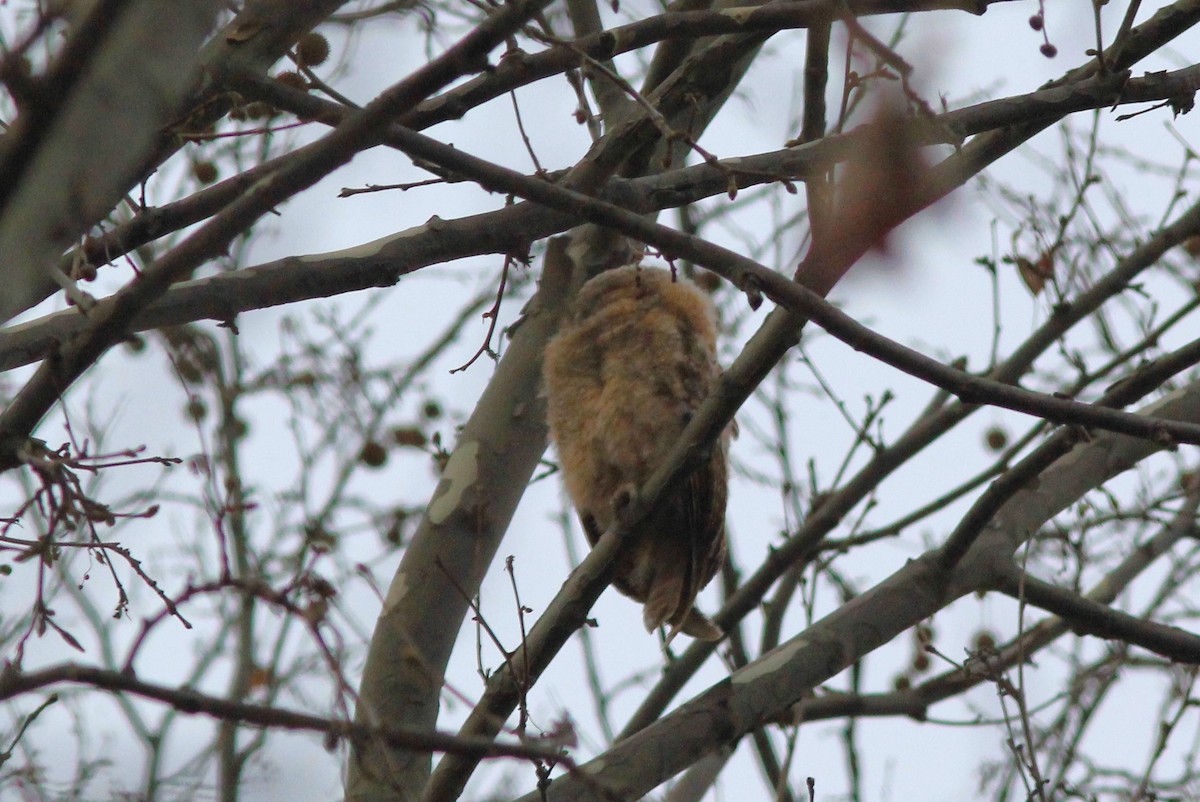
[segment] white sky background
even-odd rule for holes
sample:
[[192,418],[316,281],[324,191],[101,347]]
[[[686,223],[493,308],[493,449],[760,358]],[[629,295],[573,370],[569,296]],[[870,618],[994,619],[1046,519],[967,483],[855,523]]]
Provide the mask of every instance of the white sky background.
[[[967,354],[971,369],[985,364],[992,341],[990,277],[973,259],[1010,253],[1010,227],[1002,220],[993,252],[990,210],[971,184],[893,235],[891,258],[868,257],[830,296],[849,313],[889,336],[944,359]],[[942,95],[950,106],[1032,90],[1084,61],[1083,49],[1093,46],[1091,3],[1073,0],[1047,8],[1047,28],[1060,56],[1050,61],[1037,52],[1042,39],[1026,24],[1037,3],[1000,4],[978,18],[958,11],[916,16],[899,50],[916,66],[915,82],[932,104]],[[275,234],[257,242],[251,262],[352,246],[439,217],[456,217],[496,208],[504,201],[465,184],[336,199],[340,187],[426,178],[399,154],[379,149],[361,157],[282,209]],[[900,720],[859,723],[866,797],[873,801],[971,798],[980,760],[1002,755],[1003,728],[946,727]],[[719,158],[771,150],[797,134],[804,32],[785,32],[772,39],[773,57],[761,59],[701,143]],[[529,488],[483,590],[484,612],[510,648],[519,638],[502,558],[514,555],[523,603],[541,613],[570,568],[553,518],[562,505],[558,483],[552,479]],[[370,313],[377,332],[366,364],[379,364],[422,348],[427,334],[441,330],[463,299],[493,285],[502,259],[488,256],[406,276]],[[112,409],[110,443],[151,445],[151,452],[186,456],[196,449],[195,433],[182,423],[183,389],[166,378],[161,357],[132,359],[122,351],[105,357],[97,408]],[[885,524],[988,464],[981,433],[1000,421],[1015,435],[1025,424],[1014,416],[985,409],[884,484],[870,522]],[[862,415],[864,395],[895,391],[884,431],[894,437],[927,402],[933,390],[810,330],[805,342],[814,361],[854,414]],[[262,800],[318,800],[339,796],[341,764],[311,736],[278,735],[265,753],[270,766],[250,790]],[[537,156],[549,170],[576,163],[590,142],[573,118],[574,101],[563,80],[550,80],[517,92]],[[611,684],[661,664],[656,639],[642,632],[640,607],[609,590],[593,611],[602,625],[593,634],[604,682]],[[370,27],[349,58],[356,72],[337,86],[360,103],[425,61],[421,41],[411,24]],[[548,728],[567,710],[581,732],[581,759],[601,746],[574,641],[541,680],[531,699],[534,723]],[[728,518],[734,550],[743,569],[754,565],[788,522],[778,495],[741,480],[733,487]],[[447,123],[428,133],[474,154],[531,172],[507,97],[463,123]],[[814,457],[822,481],[829,482],[853,433],[827,401],[796,395],[794,449],[799,472]],[[449,399],[450,416],[437,423],[444,439],[453,443],[453,424],[469,412],[492,371],[486,360],[454,376],[446,371],[469,358],[485,333],[484,323],[472,325],[438,370],[431,394]],[[791,776],[794,791],[802,793],[804,776],[816,776],[818,799],[834,799],[845,789],[838,721],[803,728]],[[289,472],[278,468],[290,450],[276,445],[285,434],[280,410],[261,404],[251,412],[245,468],[266,504]],[[961,602],[936,618],[939,648],[956,659],[981,625],[1008,636],[1017,628],[1012,604],[993,597]],[[1180,161],[1179,143],[1166,132],[1168,123],[1188,142],[1196,142],[1196,114],[1174,120],[1165,109],[1118,124],[1107,114],[1101,129],[1172,167]],[[966,506],[963,502],[896,541],[865,550],[870,559],[841,565],[862,590],[922,551],[924,539],[940,540]],[[435,482],[428,458],[396,456],[385,469],[357,477],[363,492],[419,505]],[[1046,317],[1047,303],[1030,297],[1013,270],[1001,270],[1002,355]],[[252,312],[238,318],[242,340],[265,366],[274,360],[283,316],[309,319],[301,308]],[[141,753],[121,746],[125,725],[104,701],[88,704],[86,726],[113,739],[107,752],[133,787],[141,773]],[[168,509],[129,546],[162,558],[195,534],[188,509]],[[1170,185],[1136,170],[1107,171],[1136,210],[1158,219]],[[907,634],[867,660],[865,689],[884,691],[914,649]],[[1044,194],[1049,183],[1033,157],[1023,151],[1006,157],[990,174],[1028,193]],[[465,798],[479,799],[509,777],[514,794],[532,788],[533,772],[523,763],[493,763],[478,773]],[[734,801],[763,786],[747,741],[712,798]],[[452,663],[449,681],[470,697],[480,693],[472,632],[466,630]],[[379,603],[362,587],[346,589],[338,601],[368,635]],[[68,715],[51,709],[33,741],[47,750],[71,743]],[[53,637],[30,643],[27,668],[76,657]],[[1124,696],[1124,721],[1155,716],[1159,696]],[[0,611],[26,605],[30,586],[11,580],[0,583]],[[1032,704],[1058,691],[1052,670],[1026,676]],[[750,317],[742,336],[753,331],[768,310],[748,314],[743,298],[725,295],[723,315]],[[139,589],[134,621],[119,623],[118,643],[134,636],[140,616],[155,610],[150,595]],[[1056,128],[1034,140],[1031,150],[1058,162],[1063,138]],[[676,700],[686,700],[726,673],[714,659]],[[774,473],[744,430],[733,457]],[[178,667],[143,661],[138,672],[144,679],[179,682]],[[112,480],[111,493],[142,486],[156,469],[141,467]],[[612,722],[618,729],[641,697],[637,689],[617,698]],[[968,697],[982,715],[998,713],[995,693],[984,687]],[[930,710],[934,717],[965,721],[974,713],[953,701]],[[158,637],[185,654],[192,635],[166,626]],[[102,609],[111,594],[104,578],[94,576],[88,588]],[[370,299],[362,293],[336,300],[347,317]],[[441,727],[453,730],[467,711],[457,704],[444,711]],[[863,24],[886,40],[896,19],[874,18]],[[385,588],[398,559],[396,555],[372,566]],[[1105,35],[1113,35],[1124,5],[1106,8]],[[783,261],[768,266],[789,269],[801,243],[787,242]],[[61,437],[60,422],[49,421],[38,434],[52,443]],[[753,232],[763,211],[738,215],[737,224]],[[785,639],[804,626],[799,608],[785,625]],[[394,422],[410,422],[421,398],[411,399]],[[205,688],[221,692],[226,678],[219,671],[206,678]],[[811,386],[809,372],[793,363],[792,380]],[[186,727],[201,742],[211,726],[199,721]],[[715,582],[700,603],[708,612],[716,609]],[[1195,52],[1196,35],[1175,43],[1178,52]],[[378,542],[364,541],[363,560],[379,554]],[[711,229],[705,234],[737,247],[739,240]],[[1149,60],[1137,72],[1180,66]],[[511,323],[520,305],[510,299],[502,314]],[[841,85],[831,73],[831,116]],[[315,691],[312,708],[323,711],[328,695]],[[1114,739],[1111,749],[1149,748]],[[753,401],[742,416],[762,415]],[[100,786],[96,798],[120,788]],[[83,404],[80,387],[71,403]]]

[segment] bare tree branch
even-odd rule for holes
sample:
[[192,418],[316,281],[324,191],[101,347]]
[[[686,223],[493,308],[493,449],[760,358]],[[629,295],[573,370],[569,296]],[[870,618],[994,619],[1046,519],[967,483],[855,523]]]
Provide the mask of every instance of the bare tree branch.
[[[0,167],[0,185],[6,187],[0,212],[0,249],[8,282],[0,307],[0,321],[5,321],[39,301],[43,271],[74,239],[102,219],[142,174],[142,163],[157,146],[159,130],[180,110],[180,105],[194,77],[200,46],[212,25],[220,5],[212,0],[188,3],[182,10],[162,0],[129,0],[125,2],[100,3],[68,43],[48,81],[59,84],[56,94],[66,99],[61,108],[32,107],[6,136]],[[174,25],[171,36],[161,36],[161,19],[169,13]],[[109,119],[115,110],[120,114],[119,122]],[[78,54],[84,46],[91,52]]]

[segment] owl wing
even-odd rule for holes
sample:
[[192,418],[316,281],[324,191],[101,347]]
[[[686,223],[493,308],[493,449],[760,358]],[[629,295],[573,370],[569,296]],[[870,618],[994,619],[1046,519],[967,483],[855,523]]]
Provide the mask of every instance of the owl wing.
[[718,441],[705,464],[690,476],[686,486],[687,504],[687,528],[692,534],[691,563],[693,567],[694,587],[692,598],[711,581],[723,559],[726,546],[725,539],[725,519],[728,479],[727,457],[723,443]]
[[684,487],[685,531],[688,538],[688,564],[683,589],[675,613],[671,618],[687,634],[707,640],[719,639],[724,633],[694,607],[695,597],[712,580],[723,561],[726,547],[725,526],[725,515],[727,496],[727,459],[723,443],[718,441],[706,463],[694,472]]
[[693,606],[699,592],[714,576],[723,559],[725,547],[724,520],[727,469],[724,450],[719,444],[708,459],[669,497],[650,523],[654,538],[648,545],[652,579],[645,589],[644,623],[649,631],[665,624],[672,624],[671,638],[677,630],[705,640],[718,640],[724,633]]
[[[725,520],[728,488],[727,437],[723,434],[714,444],[708,457],[685,482],[678,500],[682,536],[686,545],[687,566],[678,606],[668,620],[680,625],[685,633],[696,637],[706,637],[693,629],[709,629],[706,635],[720,637],[720,630],[692,607],[697,595],[712,579],[723,561],[726,547]],[[691,403],[697,406],[708,396],[719,372],[714,356],[693,339],[688,339],[683,347],[696,349],[686,363],[690,365],[704,364],[708,369],[697,372],[687,371],[684,380]],[[698,617],[697,627],[689,627],[689,620]]]

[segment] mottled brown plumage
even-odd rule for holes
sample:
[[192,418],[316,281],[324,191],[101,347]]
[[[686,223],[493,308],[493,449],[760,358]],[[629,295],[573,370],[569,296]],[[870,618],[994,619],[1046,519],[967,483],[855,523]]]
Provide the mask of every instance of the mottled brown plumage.
[[[573,313],[546,348],[544,371],[551,433],[559,451],[564,481],[579,514],[589,542],[594,545],[614,520],[614,502],[641,487],[673,447],[697,407],[711,391],[719,375],[714,314],[708,298],[693,285],[660,268],[627,266],[606,272],[586,283],[579,293]],[[667,624],[696,638],[718,640],[723,632],[693,606],[697,594],[713,577],[724,557],[727,484],[726,442],[723,437],[703,464],[650,515],[618,562],[613,585],[644,605],[644,621],[648,630]]]

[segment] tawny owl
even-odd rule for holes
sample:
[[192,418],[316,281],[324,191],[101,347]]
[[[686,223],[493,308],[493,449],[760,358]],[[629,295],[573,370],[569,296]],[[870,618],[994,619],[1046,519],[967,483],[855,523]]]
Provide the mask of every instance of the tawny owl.
[[[593,546],[614,520],[614,500],[640,488],[664,459],[719,376],[714,311],[706,295],[690,283],[661,268],[627,266],[602,273],[583,285],[571,315],[546,348],[544,368],[550,430],[559,452],[565,485],[580,515],[587,538]],[[724,633],[693,606],[698,593],[713,577],[724,557],[727,486],[727,444],[724,436],[697,470],[662,501],[634,536],[618,563],[613,584],[620,591],[644,604],[644,623],[649,631],[665,624],[699,639],[718,640]]]

